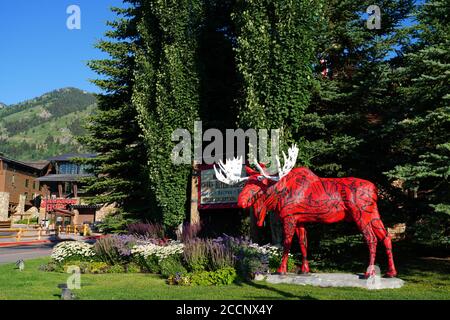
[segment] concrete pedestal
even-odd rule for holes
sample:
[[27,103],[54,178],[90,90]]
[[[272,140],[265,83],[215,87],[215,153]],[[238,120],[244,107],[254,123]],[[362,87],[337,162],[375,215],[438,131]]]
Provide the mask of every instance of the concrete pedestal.
[[372,277],[368,279],[365,279],[362,274],[328,273],[313,273],[305,275],[292,274],[282,275],[268,275],[264,277],[267,282],[275,284],[283,283],[301,285],[309,285],[323,287],[354,287],[372,290],[385,289],[392,289],[401,288],[404,284],[403,280],[396,278],[383,278],[379,276]]

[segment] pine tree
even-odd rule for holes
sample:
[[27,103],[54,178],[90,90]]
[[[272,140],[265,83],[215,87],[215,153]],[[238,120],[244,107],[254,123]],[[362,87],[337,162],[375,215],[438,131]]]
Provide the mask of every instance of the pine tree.
[[[418,7],[417,18],[418,22],[407,35],[410,40],[405,47],[404,67],[398,69],[397,80],[399,84],[399,96],[398,103],[401,107],[401,113],[395,127],[398,131],[395,137],[399,140],[394,146],[399,155],[397,165],[394,170],[389,171],[388,175],[393,178],[398,179],[403,183],[402,188],[406,190],[412,190],[421,209],[423,213],[433,210],[437,213],[450,214],[450,85],[450,27],[449,20],[450,8],[447,1],[436,0],[427,2]],[[429,207],[420,206],[423,204]]]
[[382,137],[385,123],[389,122],[389,113],[391,109],[391,91],[389,75],[391,71],[391,60],[394,56],[393,51],[398,40],[397,27],[408,15],[412,7],[412,0],[382,1],[377,2],[381,14],[380,29],[368,29],[366,10],[374,2],[366,1],[342,0],[344,1],[326,1],[323,12],[324,24],[315,38],[318,44],[316,67],[316,73],[318,77],[318,85],[314,93],[313,101],[303,120],[303,130],[310,141],[311,166],[323,175],[354,175],[373,180],[378,183],[387,184],[381,172],[389,166],[385,155],[388,151],[388,144],[378,143]]
[[126,1],[131,4],[126,8],[115,8],[111,9],[119,16],[115,21],[107,23],[114,29],[106,33],[107,40],[98,41],[97,48],[108,54],[110,58],[90,61],[88,65],[102,77],[93,81],[104,93],[98,95],[98,109],[87,124],[88,135],[81,138],[81,142],[92,151],[98,154],[97,158],[85,160],[87,164],[91,165],[95,178],[86,179],[86,192],[94,195],[90,201],[94,203],[105,204],[115,203],[122,209],[123,215],[119,214],[109,220],[117,228],[121,228],[128,220],[152,218],[149,214],[153,202],[146,172],[146,159],[147,155],[145,145],[141,136],[142,132],[137,120],[137,112],[131,101],[134,79],[135,61],[134,52],[139,40],[136,23],[140,18],[141,14],[137,1]]

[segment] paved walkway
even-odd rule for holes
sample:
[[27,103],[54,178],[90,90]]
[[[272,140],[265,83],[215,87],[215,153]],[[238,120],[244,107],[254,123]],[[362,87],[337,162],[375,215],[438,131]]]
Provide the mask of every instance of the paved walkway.
[[21,259],[25,260],[48,256],[50,256],[53,247],[57,244],[55,243],[50,243],[27,245],[23,245],[7,247],[0,247],[0,264],[13,263]]
[[58,238],[54,235],[48,236],[42,236],[41,240],[34,238],[28,238],[18,243],[15,238],[3,238],[0,242],[0,264],[16,262],[21,259],[25,260],[48,256],[50,256],[53,247],[59,242],[67,240],[71,241],[75,240],[80,241],[84,241],[90,243],[95,243],[96,239],[102,235],[96,234],[89,237],[85,237],[77,235],[61,234]]

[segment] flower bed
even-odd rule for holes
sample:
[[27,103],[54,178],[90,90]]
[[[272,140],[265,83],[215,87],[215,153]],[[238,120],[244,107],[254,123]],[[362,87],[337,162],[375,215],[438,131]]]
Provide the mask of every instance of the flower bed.
[[75,242],[69,241],[71,242],[63,242],[56,245],[53,249],[51,256],[52,259],[58,262],[68,261],[73,260],[91,260],[95,256],[95,252],[93,250],[93,246],[83,242],[73,241]]
[[[167,279],[168,284],[175,285],[224,285],[229,284],[239,279],[253,279],[256,275],[275,271],[281,261],[282,248],[268,245],[261,246],[243,238],[223,237],[212,239],[189,238],[183,243],[177,241],[146,238],[142,236],[130,235],[120,236],[114,235],[101,238],[93,245],[82,242],[73,241],[60,243],[53,249],[51,262],[45,266],[41,266],[41,270],[48,271],[64,272],[69,266],[77,265],[82,273],[112,273],[139,272],[160,274]],[[295,268],[295,258],[291,255],[288,267],[292,272]]]

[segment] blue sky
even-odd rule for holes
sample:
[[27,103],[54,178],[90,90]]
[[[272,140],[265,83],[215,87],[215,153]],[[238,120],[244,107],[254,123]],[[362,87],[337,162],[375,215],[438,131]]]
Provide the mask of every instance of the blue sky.
[[[97,88],[89,82],[89,78],[96,78],[96,74],[85,65],[89,59],[104,58],[106,55],[93,47],[94,43],[102,38],[104,33],[108,28],[105,21],[114,19],[114,14],[108,9],[112,6],[122,6],[121,0],[17,0],[0,0],[0,102],[11,104],[35,97],[52,90],[70,86],[93,92],[98,92]],[[66,26],[66,22],[69,15],[66,11],[69,5],[78,5],[81,10],[81,30],[69,30]]]

